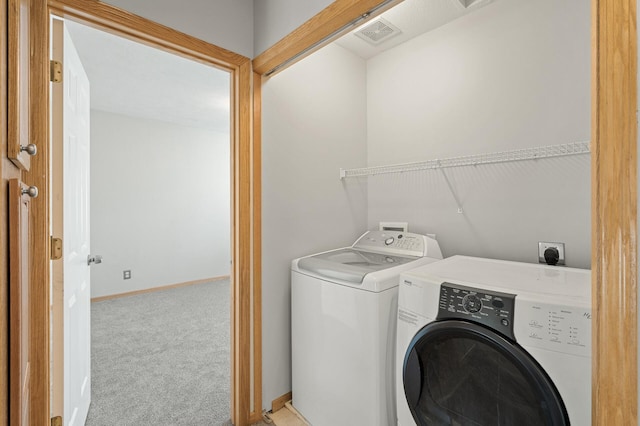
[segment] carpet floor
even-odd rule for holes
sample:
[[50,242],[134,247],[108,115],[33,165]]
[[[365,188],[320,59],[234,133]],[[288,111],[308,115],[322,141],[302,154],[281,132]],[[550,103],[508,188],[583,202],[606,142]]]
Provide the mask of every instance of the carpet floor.
[[92,303],[91,325],[92,337],[92,400],[86,426],[117,425],[127,426],[162,425],[186,425],[191,426],[230,425],[230,285],[228,280],[224,280],[114,299]]

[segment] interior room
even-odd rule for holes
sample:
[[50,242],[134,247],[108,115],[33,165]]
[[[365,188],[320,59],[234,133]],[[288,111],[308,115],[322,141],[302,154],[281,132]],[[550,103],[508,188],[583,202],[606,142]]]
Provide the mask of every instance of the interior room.
[[[54,401],[54,412],[61,412],[73,423],[86,416],[86,425],[108,422],[157,422],[171,415],[195,422],[215,418],[219,423],[228,420],[230,401],[230,287],[229,283],[230,255],[230,109],[228,73],[71,21],[65,21],[64,57],[76,54],[88,78],[90,99],[90,186],[88,191],[91,252],[100,259],[91,270],[90,293],[90,319],[91,361],[90,387],[91,403],[88,413],[68,402],[74,400],[74,363],[68,350],[84,340],[68,322],[76,319],[70,315],[55,316],[54,329],[61,328],[53,342],[56,389],[63,389]],[[209,384],[202,387],[196,377],[209,375]],[[64,115],[65,129],[70,128],[71,113]],[[63,197],[75,198],[77,193],[64,191]],[[67,289],[66,281],[53,287]],[[148,392],[161,386],[165,392]],[[61,308],[54,306],[54,312],[63,312]]]
[[[68,20],[66,25],[89,78],[91,86],[91,236],[92,250],[102,255],[105,261],[92,271],[92,298],[96,298],[203,279],[228,276],[230,259],[229,184],[229,79],[227,73]],[[123,271],[130,271],[131,277],[123,280]]]

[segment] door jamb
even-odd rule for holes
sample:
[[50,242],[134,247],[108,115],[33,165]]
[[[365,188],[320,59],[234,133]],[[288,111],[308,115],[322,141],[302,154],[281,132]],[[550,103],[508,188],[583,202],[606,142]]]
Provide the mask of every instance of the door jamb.
[[592,0],[592,111],[591,172],[592,210],[592,366],[592,425],[619,424],[637,425],[638,395],[638,302],[637,285],[638,273],[637,208],[638,204],[637,153],[638,104],[637,99],[637,45],[636,0]]
[[73,0],[32,0],[32,41],[35,45],[31,68],[32,94],[31,110],[33,135],[40,140],[38,160],[32,163],[31,175],[38,179],[43,201],[33,208],[32,220],[36,223],[31,249],[38,256],[40,267],[33,265],[32,282],[38,283],[37,320],[36,328],[39,338],[36,350],[38,357],[34,370],[35,389],[33,411],[34,424],[49,424],[49,284],[49,229],[50,213],[48,206],[50,160],[48,127],[49,95],[49,18],[50,14],[80,22],[154,47],[228,71],[231,77],[231,150],[232,156],[231,179],[231,230],[232,234],[231,309],[232,362],[231,369],[231,416],[234,424],[241,426],[261,417],[261,339],[256,337],[261,335],[259,298],[261,276],[253,271],[261,258],[260,235],[260,211],[259,174],[255,171],[259,164],[259,148],[253,147],[252,130],[252,82],[251,61],[247,58],[99,1]]

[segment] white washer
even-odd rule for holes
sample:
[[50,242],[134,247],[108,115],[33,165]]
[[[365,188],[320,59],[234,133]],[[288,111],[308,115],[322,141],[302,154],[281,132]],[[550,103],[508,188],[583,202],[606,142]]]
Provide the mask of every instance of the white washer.
[[395,363],[395,335],[397,312],[397,293],[399,276],[402,271],[434,262],[443,257],[436,239],[407,232],[385,231],[368,231],[351,246],[297,259],[292,262],[292,383],[293,405],[313,426],[389,425],[395,423],[394,367]]
[[396,377],[398,425],[591,425],[591,294],[590,271],[570,268],[455,256],[436,263],[401,274],[399,292]]

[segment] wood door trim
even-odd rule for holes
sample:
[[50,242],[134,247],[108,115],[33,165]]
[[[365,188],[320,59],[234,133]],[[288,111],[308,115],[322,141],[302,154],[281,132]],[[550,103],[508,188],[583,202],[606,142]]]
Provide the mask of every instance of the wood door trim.
[[[248,84],[233,84],[234,97],[240,104],[240,108],[236,109],[234,123],[237,133],[232,149],[235,160],[232,166],[233,184],[233,201],[234,205],[246,206],[246,209],[234,209],[232,217],[233,247],[233,264],[232,275],[242,282],[251,282],[253,268],[251,264],[252,257],[251,242],[252,220],[251,209],[251,152],[250,148],[251,130],[249,126],[244,127],[238,126],[239,122],[251,123],[251,64],[247,62],[239,68],[240,80]],[[249,422],[250,413],[254,411],[250,405],[250,396],[251,388],[250,383],[251,371],[250,366],[252,357],[248,348],[252,348],[251,341],[251,296],[252,290],[249,285],[235,285],[232,290],[232,319],[237,325],[237,334],[232,342],[234,355],[232,365],[232,394],[236,395],[242,386],[245,398],[234,398],[232,405],[232,422],[243,424]],[[244,245],[239,237],[242,233],[247,239]],[[243,319],[240,315],[247,315]]]
[[[252,398],[252,380],[254,390],[256,377],[261,377],[261,355],[248,353],[256,333],[261,333],[261,327],[253,330],[251,309],[256,309],[251,294],[256,292],[255,285],[261,278],[254,275],[252,259],[260,256],[260,247],[254,244],[254,235],[260,235],[260,212],[252,203],[255,173],[252,163],[246,160],[254,153],[251,124],[251,86],[252,82],[251,61],[247,58],[99,1],[69,0],[33,0],[44,10],[37,10],[38,27],[34,34],[36,54],[33,59],[37,64],[32,73],[31,83],[37,82],[32,99],[32,107],[39,109],[33,116],[34,127],[39,128],[38,133],[48,143],[48,87],[49,13],[72,19],[118,35],[229,71],[233,93],[236,97],[232,102],[232,162],[235,166],[232,178],[232,215],[233,255],[232,283],[233,295],[231,320],[233,341],[232,354],[233,365],[232,380],[233,421],[237,426],[247,425],[252,412],[261,411],[261,399]],[[41,266],[47,264],[47,269],[38,268],[31,280],[40,284],[38,303],[46,303],[46,311],[39,306],[40,315],[47,315],[39,319],[39,332],[46,335],[46,344],[37,345],[41,356],[47,358],[38,363],[38,396],[43,399],[36,409],[42,425],[48,422],[49,410],[48,330],[49,296],[48,256],[42,255],[49,252],[48,226],[37,226],[32,246],[39,255]],[[48,150],[39,150],[39,161],[32,162],[32,175],[39,177],[48,195],[49,181]],[[51,214],[44,205],[36,210],[34,202],[34,221],[48,222]]]
[[[261,232],[262,226],[260,214],[254,215],[253,244],[254,245],[253,266],[254,287],[252,296],[253,300],[253,339],[254,343],[253,352],[254,356],[262,360],[262,280],[262,264],[261,249],[262,245]],[[262,185],[261,178],[262,174],[261,149],[262,137],[261,126],[254,124],[253,130],[252,172],[254,181],[252,202],[253,204],[253,213],[262,211],[262,195],[261,191]],[[261,107],[261,85],[262,77],[256,73],[252,73],[253,83],[252,95],[253,119],[252,123],[261,123],[262,112]],[[260,408],[253,411],[250,420],[254,424],[262,420],[262,372],[260,363],[260,371],[255,376],[253,397],[255,402],[254,407]]]
[[[304,58],[300,53],[310,54],[314,50],[308,50],[314,47],[319,48],[323,45],[316,45],[321,41],[337,32],[351,21],[366,14],[372,9],[384,3],[382,0],[335,0],[331,4],[264,52],[253,59],[253,68],[256,73],[264,75],[286,63],[286,67],[292,64],[287,62],[294,58],[298,60]],[[403,1],[398,0],[389,3],[384,7],[369,15],[361,21],[362,23],[373,18],[389,8]]]
[[[30,22],[31,34],[30,95],[30,141],[38,146],[38,154],[31,158],[30,171],[23,174],[22,181],[39,188],[39,196],[31,201],[30,246],[31,269],[30,273],[31,321],[31,420],[33,424],[49,424],[50,416],[49,373],[50,375],[49,328],[50,324],[49,285],[50,250],[49,245],[49,179],[48,175],[50,154],[49,143],[49,122],[48,118],[49,108],[49,46],[48,41],[49,21],[46,0],[31,0]],[[27,74],[20,77],[26,78]]]
[[[8,414],[9,410],[9,379],[8,375],[9,357],[8,353],[9,311],[8,295],[9,289],[9,250],[0,250],[0,312],[4,313],[0,317],[0,424],[4,425],[9,424]],[[7,159],[7,110],[2,110],[0,114],[0,175],[2,179],[0,187],[0,221],[2,225],[0,232],[0,247],[8,247],[9,243],[8,234],[8,178],[20,177],[20,171]],[[1,105],[7,105],[7,37],[0,37],[0,101]],[[7,0],[0,0],[0,22],[3,28],[7,28]]]
[[103,30],[123,36],[135,41],[151,45],[192,59],[201,60],[207,64],[216,65],[225,69],[232,69],[240,66],[249,59],[243,56],[155,22],[102,2],[93,0],[48,0],[48,5],[52,13],[62,17],[67,17],[90,26],[96,26]]
[[[23,212],[25,201],[22,192],[24,186],[19,179],[11,179],[9,183],[9,219],[10,281],[9,296],[10,300],[9,367],[9,383],[10,404],[9,411],[9,424],[25,426],[29,418],[24,418],[25,409],[28,412],[30,387],[30,354],[27,360],[27,365],[24,377],[22,372],[23,352],[23,346],[29,344],[29,338],[24,339],[23,329],[29,326],[23,323],[23,316],[29,313],[23,313],[23,298],[29,297],[23,293],[23,274],[25,262],[23,254],[24,232],[28,233],[29,224],[24,225]],[[29,329],[26,334],[31,334]]]
[[10,92],[8,96],[8,137],[9,143],[7,153],[8,157],[13,161],[15,165],[25,170],[30,170],[30,157],[26,152],[21,151],[21,147],[30,144],[29,127],[29,115],[24,113],[28,111],[29,93],[29,82],[24,82],[19,76],[29,74],[29,46],[23,46],[24,42],[20,40],[25,34],[29,35],[30,27],[30,17],[23,15],[29,13],[30,7],[23,8],[23,2],[27,5],[29,0],[8,0],[8,62],[9,66],[8,75],[8,85]]
[[592,425],[620,424],[637,425],[637,350],[638,346],[637,303],[637,119],[637,55],[636,0],[592,0],[592,139],[591,143],[592,161],[592,294],[593,298]]

